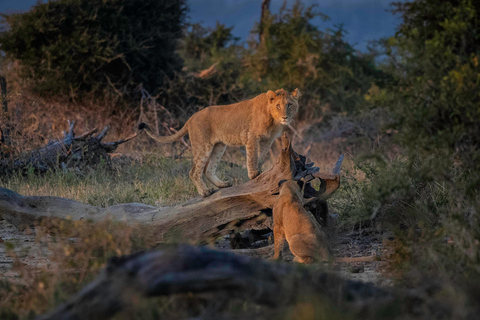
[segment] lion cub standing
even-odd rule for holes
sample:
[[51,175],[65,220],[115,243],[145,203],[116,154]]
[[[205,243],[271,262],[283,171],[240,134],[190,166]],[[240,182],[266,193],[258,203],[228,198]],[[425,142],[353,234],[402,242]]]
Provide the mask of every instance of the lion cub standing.
[[285,240],[289,243],[290,250],[295,257],[294,261],[308,264],[314,262],[319,255],[323,260],[330,260],[330,255],[325,234],[321,231],[312,214],[308,212],[304,209],[302,200],[303,198],[301,191],[296,181],[292,180],[287,180],[281,185],[279,197],[273,208],[274,236],[274,260],[279,258],[284,245]]
[[269,91],[252,99],[229,105],[215,106],[208,107],[194,114],[176,134],[169,136],[159,136],[149,130],[145,123],[140,124],[139,129],[146,129],[149,136],[161,143],[169,143],[175,141],[188,134],[192,145],[193,165],[189,174],[199,193],[205,197],[210,195],[214,190],[207,187],[203,178],[203,173],[216,186],[220,188],[231,186],[230,184],[219,179],[216,174],[217,165],[227,146],[246,146],[248,175],[251,180],[260,174],[261,163],[271,147],[274,140],[280,136],[298,110],[298,100],[301,95],[297,88],[291,93],[281,89],[275,92]]

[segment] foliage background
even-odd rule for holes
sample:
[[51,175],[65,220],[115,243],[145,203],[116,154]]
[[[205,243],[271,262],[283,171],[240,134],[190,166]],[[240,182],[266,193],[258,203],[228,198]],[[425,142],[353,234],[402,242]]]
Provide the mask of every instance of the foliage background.
[[[55,111],[61,122],[73,114],[81,113],[84,125],[94,123],[98,118],[119,119],[117,134],[122,134],[139,120],[146,120],[155,125],[159,133],[168,134],[171,127],[179,127],[191,114],[209,105],[234,103],[272,89],[284,88],[290,90],[298,87],[303,94],[294,139],[297,147],[320,163],[334,159],[340,153],[347,153],[348,157],[342,188],[330,204],[345,229],[369,226],[394,234],[389,261],[391,274],[397,278],[399,287],[427,288],[453,310],[446,318],[466,318],[478,309],[480,278],[479,164],[480,110],[479,103],[480,3],[469,0],[419,0],[394,3],[392,9],[403,19],[396,35],[373,44],[368,52],[357,52],[345,40],[345,31],[340,27],[332,30],[318,28],[312,22],[315,17],[328,18],[311,6],[299,2],[268,14],[263,26],[263,41],[259,40],[259,25],[254,28],[247,44],[242,44],[232,34],[232,27],[219,24],[213,29],[186,23],[184,1],[155,1],[119,0],[94,1],[60,0],[35,6],[31,12],[2,17],[9,29],[0,35],[0,48],[8,54],[0,63],[14,90],[29,93],[8,98],[18,109],[11,117],[18,120],[16,136],[24,146],[28,142],[44,143],[56,120],[51,117],[27,133],[31,119],[18,110]],[[8,183],[21,185],[23,179],[17,177]],[[145,105],[146,92],[155,103]],[[210,67],[212,71],[205,77],[199,75]],[[157,193],[150,193],[149,198],[160,197]]]
[[20,14],[2,15],[4,23],[9,25],[0,37],[1,49],[10,57],[21,61],[23,76],[35,80],[35,90],[43,95],[66,94],[76,100],[84,94],[103,95],[108,94],[133,95],[135,87],[142,84],[151,90],[163,84],[164,77],[170,77],[181,68],[182,60],[175,52],[177,42],[181,35],[181,29],[185,20],[186,5],[184,0],[169,1],[113,0],[102,1],[60,0],[35,5],[31,11]]

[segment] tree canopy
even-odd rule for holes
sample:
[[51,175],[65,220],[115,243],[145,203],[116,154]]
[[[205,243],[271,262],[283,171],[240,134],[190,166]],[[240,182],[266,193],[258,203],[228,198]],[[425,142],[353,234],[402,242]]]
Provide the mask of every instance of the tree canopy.
[[0,34],[0,49],[12,58],[20,60],[25,76],[35,81],[37,91],[46,94],[66,93],[74,97],[87,93],[100,94],[108,93],[131,94],[136,86],[141,83],[152,91],[163,84],[165,77],[172,77],[175,71],[181,69],[182,61],[176,53],[177,43],[182,34],[182,29],[185,19],[186,5],[184,0],[157,0],[153,1],[135,0],[60,0],[37,4],[29,12],[18,14],[2,15],[6,30]]

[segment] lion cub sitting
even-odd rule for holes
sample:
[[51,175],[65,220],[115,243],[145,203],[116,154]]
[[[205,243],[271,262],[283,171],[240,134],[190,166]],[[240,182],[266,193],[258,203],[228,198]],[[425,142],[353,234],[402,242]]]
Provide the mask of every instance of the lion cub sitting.
[[291,93],[281,89],[275,92],[269,91],[252,99],[229,105],[213,106],[208,107],[194,114],[176,134],[169,136],[159,136],[149,130],[145,123],[140,124],[139,129],[146,129],[149,136],[161,143],[168,143],[178,140],[189,133],[192,148],[193,158],[193,165],[189,174],[199,193],[205,197],[213,193],[213,189],[207,187],[203,178],[204,174],[215,186],[221,188],[230,186],[230,184],[219,179],[216,174],[217,165],[227,146],[246,146],[248,175],[251,180],[259,175],[262,161],[268,152],[274,140],[280,136],[298,110],[298,100],[301,95],[297,88]]
[[302,195],[301,190],[296,181],[292,180],[287,180],[280,186],[280,193],[277,201],[273,208],[274,236],[274,254],[273,259],[279,259],[285,240],[289,243],[290,250],[295,257],[293,261],[309,264],[314,262],[319,256],[323,260],[330,260],[330,254],[325,234],[321,231],[312,214],[306,211],[303,206]]

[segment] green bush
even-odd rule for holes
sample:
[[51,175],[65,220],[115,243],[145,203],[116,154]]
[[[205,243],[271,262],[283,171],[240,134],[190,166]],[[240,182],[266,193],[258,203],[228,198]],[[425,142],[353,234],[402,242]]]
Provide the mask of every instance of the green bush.
[[66,93],[75,98],[85,93],[102,94],[108,93],[125,94],[132,94],[136,86],[142,83],[148,89],[153,91],[163,84],[165,77],[172,77],[174,72],[182,67],[182,61],[175,52],[182,30],[186,9],[185,0],[59,0],[35,5],[31,11],[20,14],[2,15],[7,30],[0,34],[0,49],[6,53],[8,57],[20,60],[25,76],[35,81],[37,91],[46,94]]
[[412,2],[396,4],[396,11],[402,15],[404,21],[397,35],[389,39],[387,43],[388,62],[387,69],[395,80],[386,92],[383,98],[377,101],[390,110],[396,121],[394,125],[399,131],[398,140],[406,149],[411,159],[422,163],[429,162],[432,177],[456,183],[448,173],[454,164],[463,173],[460,178],[467,182],[466,191],[468,197],[474,198],[480,182],[480,155],[477,150],[480,145],[480,80],[478,76],[480,69],[478,61],[480,54],[480,3],[466,0],[450,1],[419,0]]
[[[412,179],[425,184],[442,184],[447,188],[458,206],[458,212],[470,206],[478,207],[478,186],[480,182],[480,155],[477,150],[480,145],[480,94],[479,65],[480,45],[480,4],[468,0],[452,1],[417,0],[409,2],[395,4],[395,12],[402,14],[403,21],[396,35],[385,42],[387,56],[383,68],[390,76],[390,82],[382,89],[370,92],[366,96],[366,104],[373,108],[383,108],[392,119],[386,128],[395,133],[394,142],[401,148],[402,156],[400,160],[405,163],[402,176],[407,180]],[[377,157],[377,165],[385,167],[385,157]],[[437,206],[431,210],[441,211],[445,203],[439,202]],[[377,174],[391,175],[388,170],[379,170]],[[438,215],[435,223],[441,222],[445,215]],[[416,193],[419,198],[423,193]],[[408,202],[412,206],[411,198]]]
[[384,69],[391,77],[391,82],[382,89],[367,96],[367,104],[374,108],[382,108],[390,114],[392,121],[387,128],[394,133],[394,141],[398,147],[396,161],[389,161],[385,153],[371,156],[364,169],[371,178],[368,184],[363,185],[360,198],[372,210],[372,202],[381,208],[382,217],[397,231],[395,254],[399,257],[408,252],[408,263],[404,265],[404,281],[413,286],[441,280],[443,287],[454,287],[447,297],[457,296],[468,311],[478,307],[478,282],[480,278],[480,225],[478,215],[480,208],[478,187],[480,183],[480,94],[480,67],[478,62],[480,49],[480,3],[466,0],[418,0],[395,4],[395,11],[402,15],[403,21],[396,35],[386,41],[386,57]]

